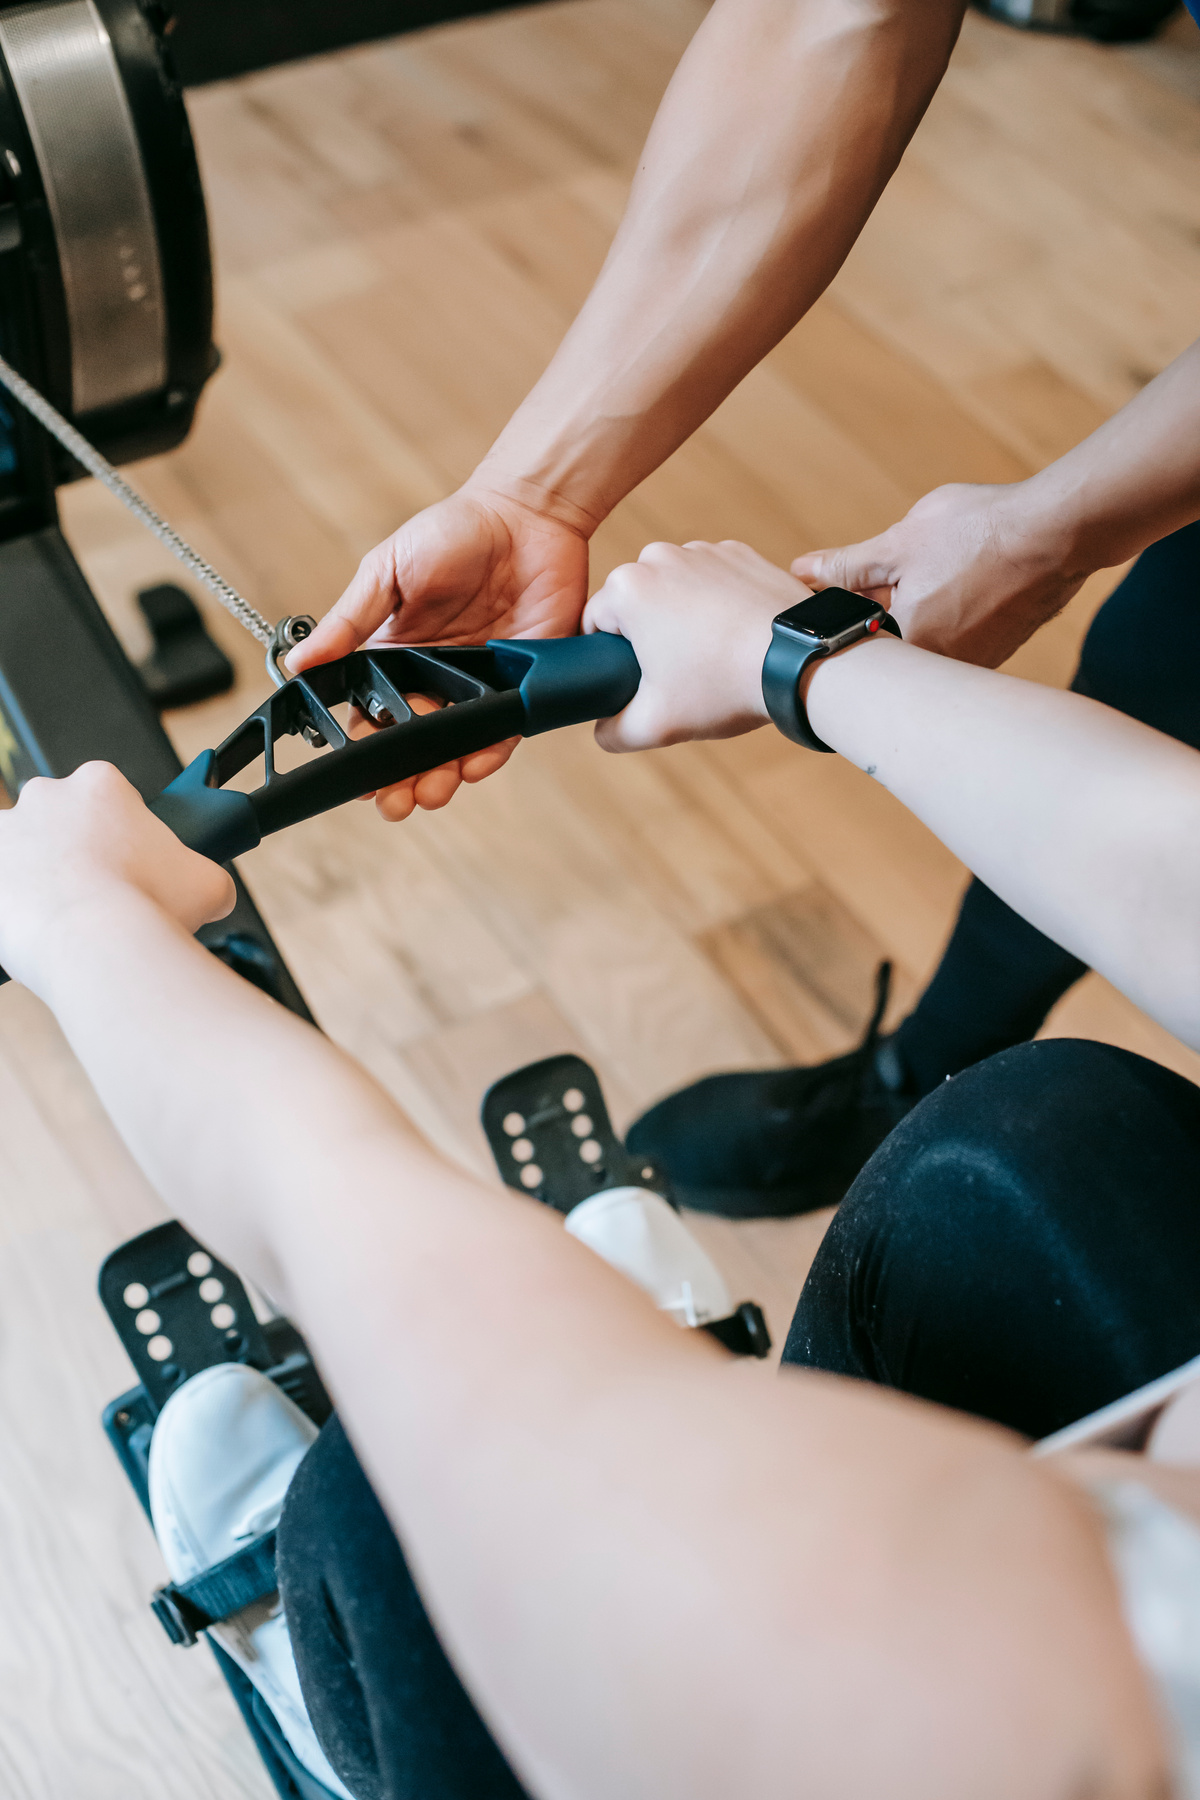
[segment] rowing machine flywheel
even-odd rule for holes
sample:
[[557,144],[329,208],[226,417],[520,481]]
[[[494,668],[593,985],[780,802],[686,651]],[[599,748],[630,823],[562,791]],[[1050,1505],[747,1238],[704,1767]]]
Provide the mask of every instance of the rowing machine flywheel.
[[[36,0],[0,8],[0,351],[114,462],[169,450],[186,436],[200,391],[218,361],[212,342],[212,269],[204,197],[183,98],[167,50],[165,8],[140,0]],[[71,479],[79,471],[56,446],[56,479]],[[3,460],[0,456],[0,516],[4,511]],[[10,435],[27,424],[4,418]],[[10,441],[13,468],[22,460]]]

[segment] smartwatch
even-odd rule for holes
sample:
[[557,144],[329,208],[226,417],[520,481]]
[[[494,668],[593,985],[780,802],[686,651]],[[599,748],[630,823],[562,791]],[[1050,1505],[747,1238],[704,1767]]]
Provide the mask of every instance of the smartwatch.
[[884,632],[900,639],[900,628],[885,608],[869,598],[838,588],[830,588],[804,599],[773,619],[772,641],[763,664],[762,695],[772,721],[785,736],[812,750],[831,753],[831,749],[811,729],[799,690],[800,677],[808,664]]

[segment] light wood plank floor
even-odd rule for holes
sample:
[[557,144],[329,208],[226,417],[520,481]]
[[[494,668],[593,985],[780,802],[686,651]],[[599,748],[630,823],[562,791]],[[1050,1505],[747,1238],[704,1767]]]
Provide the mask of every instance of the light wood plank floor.
[[[702,9],[696,0],[567,0],[271,71],[191,98],[219,255],[222,368],[185,448],[135,471],[146,492],[267,614],[326,608],[369,545],[465,475],[545,362],[599,265],[656,100]],[[244,869],[316,1013],[455,1155],[486,1167],[474,1113],[486,1082],[520,1063],[570,1046],[598,1065],[619,1124],[659,1093],[713,1068],[820,1057],[847,1047],[861,1026],[878,957],[897,960],[899,1012],[934,966],[965,878],[958,864],[880,790],[835,759],[799,758],[774,734],[636,759],[604,759],[583,730],[525,746],[504,774],[435,815],[389,831],[355,807],[269,842]],[[1156,45],[1119,51],[1021,36],[971,17],[945,85],[871,225],[828,297],[688,446],[620,508],[596,541],[596,578],[652,538],[741,536],[777,559],[880,529],[938,481],[1018,479],[1091,429],[1195,335],[1200,271],[1200,38],[1182,19]],[[42,1009],[12,988],[0,998],[0,1797],[10,1800],[193,1800],[266,1795],[266,1783],[205,1653],[170,1651],[144,1605],[160,1571],[151,1538],[97,1428],[98,1409],[129,1377],[93,1292],[106,1249],[161,1216]],[[141,649],[131,590],[175,569],[101,493],[83,485],[62,496],[66,528],[126,644]],[[704,1229],[736,1288],[763,1300],[780,1336],[824,1220]],[[1049,1028],[1124,1043],[1197,1075],[1198,1061],[1093,977],[1061,1005]],[[239,664],[237,692],[168,721],[184,758],[220,737],[263,691],[257,652],[215,608],[211,627]],[[1089,618],[1116,576],[1104,576],[1018,659],[1035,679],[1065,681]]]

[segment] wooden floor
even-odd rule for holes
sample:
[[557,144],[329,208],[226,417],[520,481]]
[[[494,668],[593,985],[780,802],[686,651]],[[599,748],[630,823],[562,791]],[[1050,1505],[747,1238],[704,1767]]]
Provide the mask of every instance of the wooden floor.
[[[546,361],[599,265],[657,97],[702,10],[695,0],[566,0],[265,73],[191,98],[218,251],[223,365],[186,447],[135,472],[148,495],[269,615],[327,608],[369,545],[462,479]],[[574,1047],[598,1065],[619,1124],[659,1093],[711,1069],[827,1056],[859,1032],[877,959],[896,959],[901,1010],[932,969],[952,918],[964,872],[888,795],[836,759],[800,758],[774,733],[635,759],[605,759],[582,730],[526,745],[500,777],[398,830],[355,807],[268,842],[244,870],[321,1024],[365,1061],[439,1142],[484,1169],[475,1108],[488,1080],[531,1058]],[[1116,51],[1023,36],[972,18],[931,115],[832,293],[685,449],[619,509],[596,540],[596,579],[651,538],[743,537],[776,559],[880,529],[941,480],[1015,480],[1066,448],[1127,398],[1195,335],[1200,274],[1200,37],[1181,19],[1156,46]],[[171,1651],[144,1604],[161,1571],[150,1535],[98,1429],[97,1412],[130,1376],[94,1297],[95,1269],[108,1247],[161,1217],[41,1008],[9,988],[0,1014],[0,1800],[225,1800],[268,1788],[205,1651]],[[129,648],[140,649],[132,589],[175,573],[167,557],[90,484],[62,496],[68,534]],[[824,1221],[703,1228],[737,1292],[762,1298],[780,1335]],[[1093,977],[1061,1005],[1050,1028],[1125,1043],[1197,1075],[1200,1063]],[[214,741],[261,696],[258,652],[214,609],[211,626],[240,666],[236,693],[168,720],[183,757]],[[1064,681],[1106,575],[1018,659],[1035,679]]]

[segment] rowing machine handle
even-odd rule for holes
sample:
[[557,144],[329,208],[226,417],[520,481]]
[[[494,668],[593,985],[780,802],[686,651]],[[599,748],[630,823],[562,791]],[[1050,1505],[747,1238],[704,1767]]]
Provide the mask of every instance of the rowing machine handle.
[[[632,646],[621,636],[599,633],[571,638],[536,640],[493,640],[484,648],[490,656],[494,686],[485,711],[475,703],[451,707],[433,719],[428,715],[378,734],[372,748],[385,761],[368,780],[354,772],[363,760],[362,740],[344,747],[336,781],[317,798],[315,786],[309,788],[310,799],[282,820],[290,823],[371,790],[513,735],[529,736],[618,713],[636,694],[641,672]],[[278,782],[251,795],[216,785],[218,752],[206,751],[194,760],[150,806],[186,845],[218,862],[227,862],[255,847],[268,832],[279,829],[280,815],[267,796],[280,790]]]
[[[409,755],[391,778],[413,774],[511,735],[531,736],[572,724],[613,716],[622,710],[636,694],[642,672],[629,641],[615,634],[597,633],[564,639],[492,640],[486,647],[496,671],[486,714],[469,704],[443,714],[441,731],[435,736],[429,718],[411,721],[408,744],[429,742],[429,761]],[[277,829],[280,821],[263,823],[260,797],[217,785],[218,752],[210,749],[197,756],[149,807],[185,845],[222,864],[258,845],[265,831]],[[331,801],[327,796],[310,811],[356,797],[353,769],[346,763],[350,787]],[[405,734],[403,725],[379,734],[381,739]],[[384,786],[389,775],[385,769],[376,782]],[[461,719],[461,742],[453,742]],[[0,969],[0,982],[9,979]]]
[[525,719],[522,735],[529,736],[573,724],[610,717],[621,711],[636,694],[642,674],[632,644],[620,635],[599,632],[584,636],[536,640],[491,640],[487,646],[518,688]]
[[219,863],[227,863],[262,840],[252,803],[245,793],[213,786],[217,752],[210,749],[201,752],[148,807],[170,828],[183,844]]

